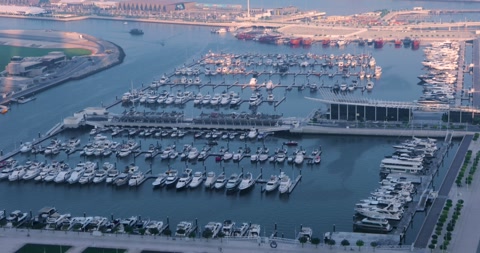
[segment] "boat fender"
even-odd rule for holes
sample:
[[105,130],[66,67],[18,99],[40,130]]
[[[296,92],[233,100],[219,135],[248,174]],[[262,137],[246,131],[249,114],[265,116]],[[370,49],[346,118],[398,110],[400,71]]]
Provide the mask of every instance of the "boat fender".
[[277,248],[277,244],[276,241],[272,241],[270,244],[270,247],[273,248]]

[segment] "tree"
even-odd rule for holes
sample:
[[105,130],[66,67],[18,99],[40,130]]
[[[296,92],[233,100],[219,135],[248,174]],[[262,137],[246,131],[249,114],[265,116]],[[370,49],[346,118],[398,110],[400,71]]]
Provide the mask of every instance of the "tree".
[[320,245],[320,238],[316,237],[315,237],[311,239],[311,242],[314,246],[315,244],[316,249],[318,246],[319,243]]
[[346,250],[347,246],[351,245],[350,244],[350,242],[346,239],[345,239],[341,241],[341,245],[344,246],[344,250]]
[[307,241],[308,241],[307,237],[303,236],[302,236],[298,239],[299,241],[302,245],[302,248]]
[[360,240],[358,240],[357,239],[356,244],[359,248],[359,252],[360,251],[362,246],[364,246],[364,241]]
[[331,250],[333,245],[334,246],[336,243],[336,241],[332,239],[329,239],[327,242],[327,243],[330,247]]
[[202,234],[203,237],[207,239],[207,240],[213,236],[213,232],[209,229],[205,229]]
[[378,245],[378,243],[374,241],[373,240],[370,244],[370,245],[373,249],[374,253],[375,251],[375,249]]
[[163,234],[167,236],[171,236],[172,235],[172,231],[171,230],[167,228],[167,230],[166,228],[163,232]]
[[151,234],[155,235],[159,234],[159,232],[158,228],[149,228],[148,232]]

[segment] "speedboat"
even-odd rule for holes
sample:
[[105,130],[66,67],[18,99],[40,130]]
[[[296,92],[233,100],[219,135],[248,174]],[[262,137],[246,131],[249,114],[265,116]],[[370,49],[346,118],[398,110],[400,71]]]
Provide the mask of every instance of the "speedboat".
[[272,175],[269,180],[266,184],[265,189],[268,193],[269,192],[276,190],[279,187],[280,183],[279,177],[275,175]]
[[290,178],[286,175],[283,175],[280,181],[279,190],[280,193],[283,194],[288,192],[292,183]]
[[250,139],[254,139],[256,138],[258,134],[258,130],[255,128],[251,128],[247,135],[247,137]]
[[176,184],[176,189],[179,190],[184,188],[188,186],[192,180],[192,170],[187,168],[188,169],[185,169],[181,176]]
[[232,153],[228,151],[226,151],[223,155],[222,160],[227,161],[228,161],[233,158],[233,153]]
[[255,180],[253,179],[253,175],[249,172],[245,174],[244,174],[242,179],[238,187],[239,190],[241,191],[245,191],[249,189],[255,184]]
[[212,172],[208,172],[204,183],[205,187],[210,188],[213,186],[214,186],[216,180],[216,176],[215,172],[211,171]]
[[187,155],[188,160],[193,160],[198,158],[199,154],[199,152],[197,148],[193,147],[192,147],[190,151],[188,153],[188,157]]
[[204,180],[203,173],[198,171],[193,174],[193,177],[189,185],[190,188],[195,188],[199,186],[203,181]]
[[7,222],[9,222],[15,225],[23,222],[27,219],[28,215],[28,213],[23,213],[19,210],[14,210],[16,211],[11,212],[9,216],[6,217]]
[[139,171],[131,175],[130,180],[129,178],[128,185],[131,186],[139,186],[145,179],[145,174],[143,172]]
[[226,184],[226,188],[228,191],[232,191],[236,190],[240,183],[241,183],[242,179],[243,173],[237,174],[238,173],[233,173],[228,180]]
[[179,178],[178,179],[178,174],[177,170],[173,170],[169,169],[171,170],[167,171],[167,177],[165,183],[166,187],[175,186]]
[[156,179],[152,182],[152,186],[156,187],[160,187],[161,186],[166,182],[168,175],[169,171],[166,171],[168,172],[158,174]]
[[297,154],[296,154],[294,159],[294,163],[298,165],[302,164],[304,160],[304,156],[302,152],[297,152]]
[[215,189],[222,189],[226,185],[228,180],[227,179],[225,173],[222,172],[217,178],[215,181],[214,185]]

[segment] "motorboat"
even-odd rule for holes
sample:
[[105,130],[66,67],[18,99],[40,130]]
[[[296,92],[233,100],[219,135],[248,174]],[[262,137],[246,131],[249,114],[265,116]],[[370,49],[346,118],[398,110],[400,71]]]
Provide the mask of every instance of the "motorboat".
[[245,236],[247,232],[250,227],[249,223],[244,222],[244,223],[240,224],[242,225],[240,226],[235,227],[233,232],[232,236],[237,237],[241,237]]
[[197,172],[194,173],[191,181],[189,185],[190,188],[195,188],[199,186],[204,180],[204,177],[202,172],[197,171]]
[[6,221],[11,223],[15,225],[23,222],[27,219],[28,215],[28,213],[24,212],[23,213],[19,210],[16,210],[12,212],[6,217]]
[[192,147],[188,153],[187,157],[189,161],[190,160],[194,160],[198,158],[199,154],[199,152],[197,148],[193,147]]
[[44,164],[39,164],[35,166],[33,165],[28,168],[22,178],[24,180],[28,180],[32,179],[36,177],[40,174],[42,170],[41,171],[41,166],[44,166]]
[[116,186],[122,186],[127,184],[129,180],[130,176],[130,174],[125,172],[122,172],[117,176],[113,182]]
[[298,240],[303,237],[307,239],[307,243],[308,241],[309,243],[312,238],[313,231],[312,228],[308,227],[301,227],[300,231],[298,232],[297,239]]
[[152,186],[155,187],[159,187],[163,185],[166,181],[168,176],[169,171],[163,173],[161,173],[157,175],[156,179],[152,182]]
[[222,172],[217,178],[215,181],[214,185],[215,189],[221,189],[226,186],[228,180],[225,174],[225,173]]
[[280,184],[280,180],[278,176],[274,175],[273,174],[267,182],[265,188],[266,191],[269,192],[276,190],[279,186]]
[[248,172],[244,174],[242,179],[238,187],[239,190],[241,191],[245,191],[250,189],[254,186],[255,182],[255,181],[252,174],[249,172]]
[[354,225],[354,230],[357,231],[369,232],[378,233],[388,233],[392,231],[393,227],[389,224],[388,220],[377,217],[369,218],[367,217],[355,222]]
[[227,161],[228,161],[233,158],[233,153],[232,153],[228,151],[224,152],[224,153],[222,157],[222,160]]
[[373,81],[368,81],[365,87],[367,91],[369,91],[373,90],[374,86],[374,85]]
[[26,153],[31,151],[32,150],[32,146],[33,146],[31,142],[26,142],[22,144],[21,145],[19,151],[22,153]]
[[145,174],[143,172],[139,171],[130,176],[128,183],[129,186],[139,186],[145,179]]
[[176,184],[176,189],[178,190],[183,189],[189,185],[192,180],[192,170],[187,168],[188,169],[185,169],[181,176]]
[[82,184],[86,184],[92,182],[94,177],[95,177],[96,171],[95,169],[89,168],[90,169],[86,169],[85,171],[78,181],[78,183]]
[[211,171],[207,173],[206,178],[204,184],[205,187],[210,188],[215,185],[216,180],[216,176],[215,172]]
[[237,174],[238,173],[233,173],[228,180],[226,184],[226,187],[227,191],[232,191],[236,190],[240,183],[241,183],[242,179],[243,173]]
[[92,182],[96,184],[105,181],[108,175],[108,174],[107,170],[101,169],[96,172]]
[[290,177],[284,174],[280,180],[279,191],[281,194],[288,193],[291,185],[292,183]]
[[301,152],[297,152],[297,154],[296,154],[294,159],[294,163],[298,165],[302,164],[304,160],[304,154]]
[[146,230],[145,233],[151,235],[153,234],[154,235],[160,232],[164,229],[164,223],[165,222],[161,221],[150,220],[148,224],[145,227]]
[[82,176],[86,168],[86,164],[82,162],[77,164],[67,181],[68,181],[69,184],[72,184],[77,183]]
[[235,224],[235,222],[231,220],[226,220],[223,222],[222,233],[225,234],[223,235],[228,237],[232,235],[234,230]]
[[175,233],[175,236],[182,237],[186,237],[190,233],[193,226],[192,222],[181,221],[178,225],[177,225]]
[[170,169],[165,173],[167,173],[167,177],[165,183],[166,186],[168,187],[175,186],[179,178],[178,177],[178,172],[179,171]]

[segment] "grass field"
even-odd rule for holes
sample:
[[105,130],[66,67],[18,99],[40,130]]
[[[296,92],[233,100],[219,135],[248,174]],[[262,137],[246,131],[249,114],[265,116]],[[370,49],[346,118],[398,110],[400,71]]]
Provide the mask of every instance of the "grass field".
[[86,49],[76,48],[39,48],[21,47],[2,45],[0,45],[0,70],[4,70],[5,66],[10,62],[10,58],[13,56],[34,57],[46,55],[50,52],[55,51],[59,51],[64,52],[68,59],[74,56],[90,55],[91,51]]
[[25,244],[24,246],[15,252],[16,253],[62,253],[67,251],[72,246],[62,245],[57,245],[37,244]]
[[103,248],[93,247],[89,247],[85,249],[82,253],[123,253],[127,251],[124,249],[105,248]]

